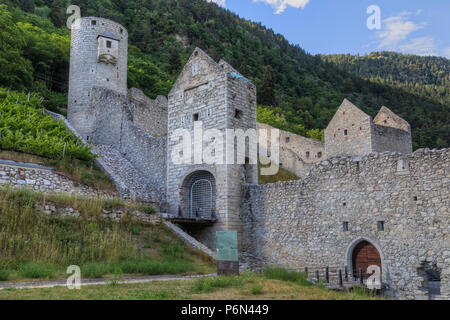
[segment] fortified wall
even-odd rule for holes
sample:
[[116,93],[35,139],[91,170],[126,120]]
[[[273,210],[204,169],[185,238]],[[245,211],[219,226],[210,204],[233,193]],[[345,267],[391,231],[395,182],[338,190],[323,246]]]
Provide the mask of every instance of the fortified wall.
[[362,241],[368,241],[376,247],[380,254],[383,282],[387,284],[388,290],[393,296],[410,299],[426,299],[431,291],[429,281],[440,279],[440,289],[442,297],[450,298],[450,216],[449,212],[450,202],[449,191],[450,174],[449,149],[429,151],[421,149],[410,155],[402,155],[394,153],[371,154],[358,159],[349,157],[334,157],[315,165],[304,180],[264,185],[247,185],[245,189],[242,216],[244,230],[242,257],[254,266],[275,265],[294,269],[336,267],[348,266],[351,271],[353,249]]

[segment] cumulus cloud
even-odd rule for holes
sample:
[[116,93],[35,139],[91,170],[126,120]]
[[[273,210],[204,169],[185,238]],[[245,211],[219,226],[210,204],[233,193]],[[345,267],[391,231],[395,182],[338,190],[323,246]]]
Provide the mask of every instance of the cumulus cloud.
[[206,0],[207,2],[211,2],[215,3],[220,6],[225,7],[226,7],[226,0]]
[[393,50],[397,48],[401,42],[407,39],[410,35],[412,33],[422,28],[424,24],[417,24],[412,21],[406,19],[405,15],[401,15],[399,16],[391,17],[384,20],[385,30],[378,32],[378,36],[381,40],[379,47],[382,49]]
[[388,18],[383,21],[385,26],[383,30],[378,32],[377,35],[380,41],[378,49],[396,51],[425,56],[430,56],[442,54],[446,56],[450,56],[450,53],[444,49],[443,52],[437,46],[434,38],[429,36],[417,37],[410,37],[414,32],[423,28],[427,24],[423,22],[418,23],[411,20],[411,16],[420,16],[421,10],[414,12],[402,12],[400,15]]
[[309,2],[309,0],[253,0],[253,2],[264,2],[269,4],[273,7],[274,7],[276,11],[275,12],[276,14],[280,14],[285,11],[285,9],[289,6],[296,8],[301,8],[303,9]]

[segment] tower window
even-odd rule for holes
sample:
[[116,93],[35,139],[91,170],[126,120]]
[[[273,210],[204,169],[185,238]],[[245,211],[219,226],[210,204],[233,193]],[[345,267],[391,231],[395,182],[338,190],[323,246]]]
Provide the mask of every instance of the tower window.
[[290,141],[290,137],[286,137],[285,139],[286,143],[289,143]]
[[343,222],[343,230],[344,232],[348,232],[349,230],[349,223],[347,222]]
[[199,121],[199,114],[197,113],[193,115],[193,120],[196,121],[194,122]]
[[318,156],[317,154],[318,158],[322,158],[322,152],[318,152]]
[[378,221],[377,226],[379,232],[380,230],[380,232],[385,230],[385,226],[384,221]]
[[234,117],[237,119],[241,119],[243,112],[241,110],[237,109],[235,109],[235,112]]
[[310,152],[308,152],[310,151],[306,152],[306,158],[310,158]]
[[97,22],[96,20],[92,20],[91,23],[92,26],[94,26],[98,23]]
[[107,41],[106,44],[107,48],[111,48],[112,46],[112,42],[111,41]]
[[344,130],[344,136],[348,136],[348,130]]

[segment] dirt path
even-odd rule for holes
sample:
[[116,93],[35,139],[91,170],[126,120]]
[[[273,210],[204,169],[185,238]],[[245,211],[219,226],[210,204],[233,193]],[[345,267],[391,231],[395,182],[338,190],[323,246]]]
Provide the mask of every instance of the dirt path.
[[[157,281],[179,281],[188,280],[205,277],[213,277],[218,275],[216,274],[209,274],[205,275],[179,276],[162,275],[154,276],[128,277],[123,277],[118,279],[116,283],[122,284],[126,284],[145,283]],[[47,281],[25,282],[8,282],[0,283],[0,291],[8,288],[21,289],[46,288],[51,288],[59,286],[67,286],[67,280],[55,280],[53,281]],[[81,279],[81,286],[98,285],[105,285],[116,279],[111,278],[107,279]]]

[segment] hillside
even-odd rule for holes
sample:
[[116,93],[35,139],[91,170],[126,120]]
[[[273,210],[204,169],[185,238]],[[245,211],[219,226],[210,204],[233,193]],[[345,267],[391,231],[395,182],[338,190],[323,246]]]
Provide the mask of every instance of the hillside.
[[[129,31],[130,41],[129,66],[129,86],[138,87],[151,97],[168,93],[179,71],[195,46],[201,47],[216,60],[222,57],[255,82],[258,87],[258,103],[268,108],[259,108],[263,121],[289,131],[317,138],[318,129],[324,129],[344,98],[348,98],[374,117],[380,106],[385,105],[409,121],[413,128],[414,147],[447,147],[450,140],[448,116],[449,108],[448,94],[449,80],[448,59],[396,57],[396,65],[414,65],[410,72],[404,73],[402,68],[391,68],[387,65],[382,65],[380,70],[375,63],[366,68],[358,68],[359,62],[352,58],[347,67],[332,57],[314,56],[307,53],[298,46],[291,45],[284,37],[261,25],[240,18],[232,13],[204,0],[138,0],[122,1],[118,0],[102,1],[75,0],[71,2],[81,7],[83,16],[103,16],[122,23]],[[70,34],[65,25],[67,16],[65,12],[66,0],[36,0],[32,1],[0,0],[10,7],[0,9],[0,37],[3,49],[0,55],[0,66],[3,72],[0,76],[0,85],[21,90],[33,90],[45,97],[48,108],[64,112],[67,87]]]

